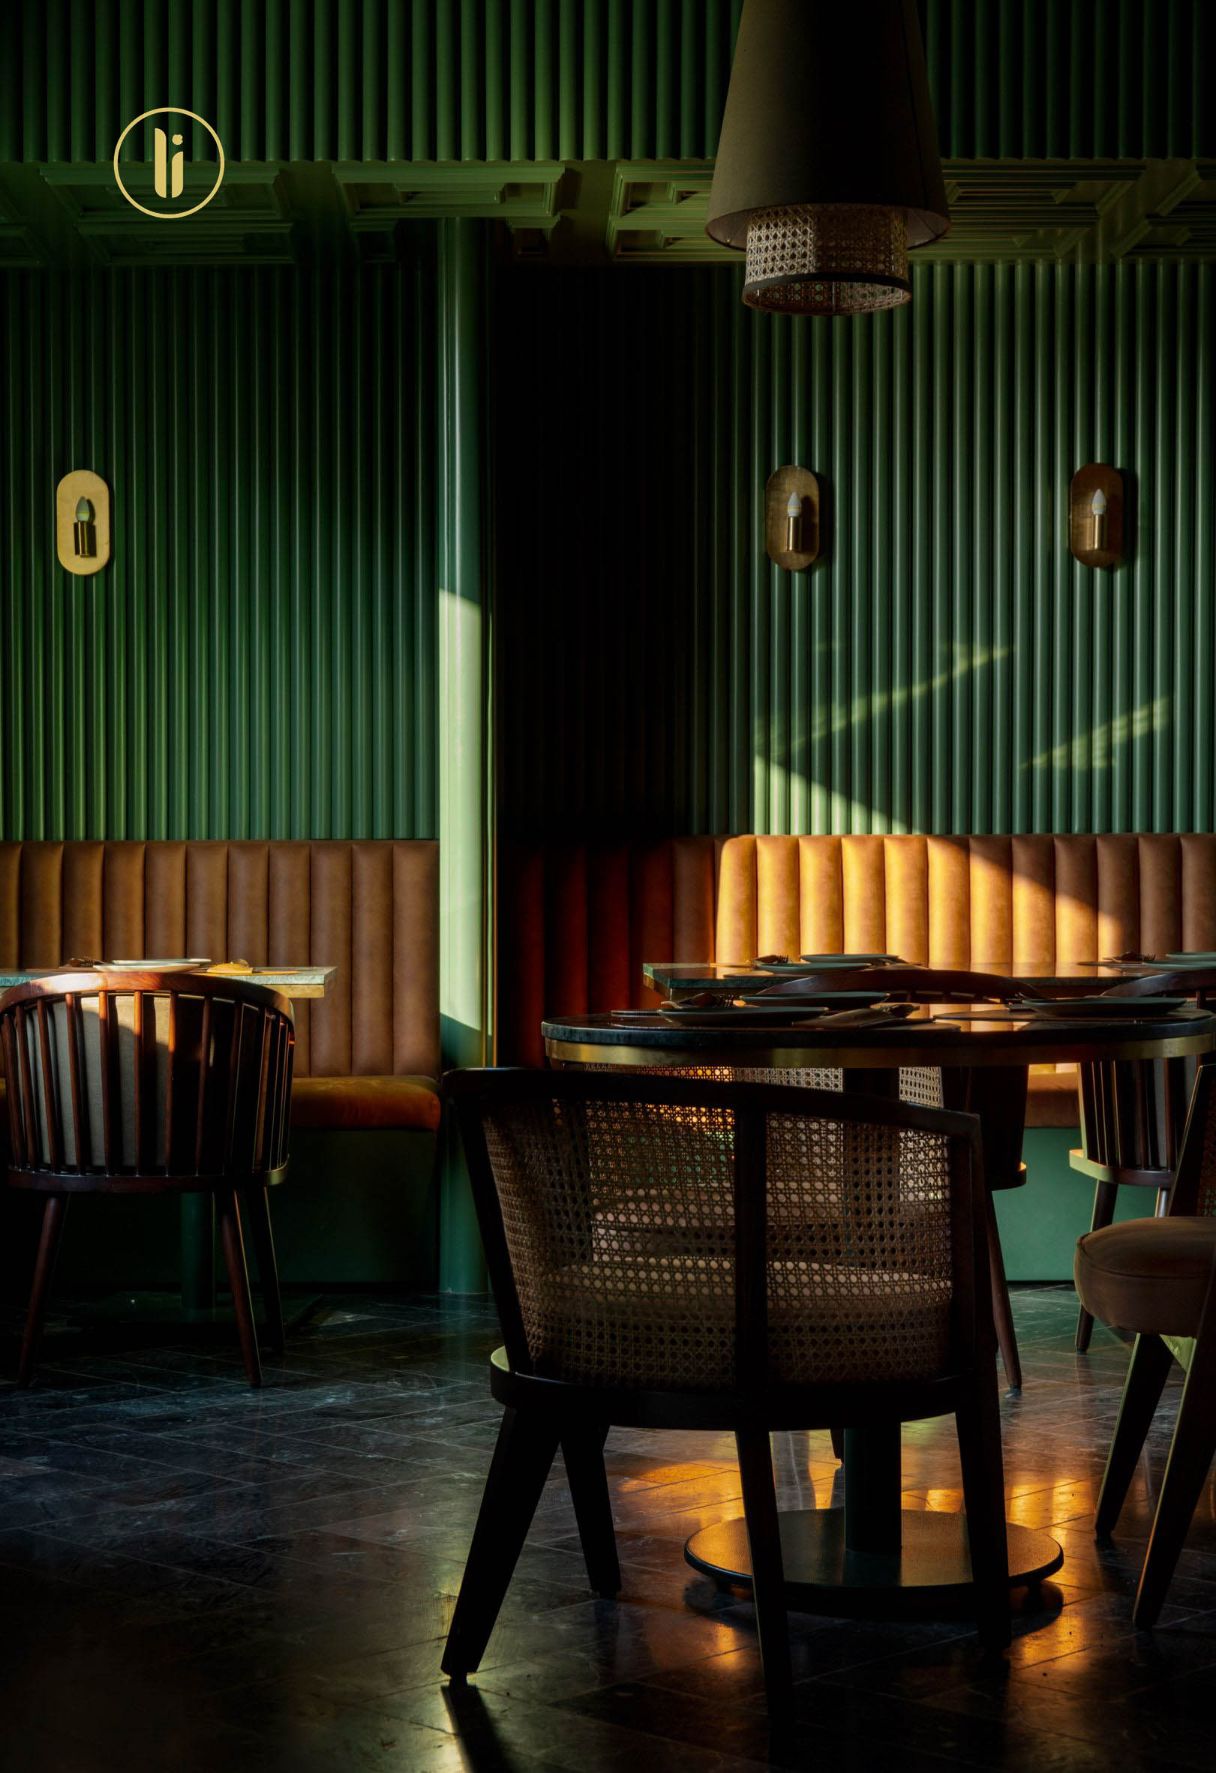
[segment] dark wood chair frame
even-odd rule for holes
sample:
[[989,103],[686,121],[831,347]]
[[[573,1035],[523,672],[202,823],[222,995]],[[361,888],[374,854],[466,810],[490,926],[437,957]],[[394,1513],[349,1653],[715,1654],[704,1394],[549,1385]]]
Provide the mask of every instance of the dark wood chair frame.
[[[1198,1502],[1216,1454],[1216,1256],[1193,1339],[1141,1333],[1136,1337],[1096,1510],[1095,1531],[1099,1538],[1108,1539],[1114,1532],[1173,1361],[1177,1357],[1187,1372],[1168,1458],[1133,1608],[1133,1624],[1149,1629],[1159,1617]],[[1195,1214],[1204,1179],[1202,1170],[1205,1129],[1216,1084],[1216,1063],[1201,1064],[1193,1091],[1168,1210],[1169,1216]]]
[[[988,1294],[980,1128],[974,1116],[791,1086],[705,1082],[661,1076],[503,1069],[451,1072],[443,1085],[463,1136],[478,1219],[505,1343],[491,1358],[490,1387],[504,1414],[442,1663],[449,1678],[460,1683],[479,1667],[558,1447],[563,1451],[590,1587],[612,1597],[622,1586],[602,1447],[611,1426],[734,1431],[753,1572],[753,1596],[768,1704],[780,1708],[788,1700],[792,1680],[780,1535],[769,1438],[771,1431],[819,1429],[956,1415],[979,1627],[986,1648],[1004,1648],[1010,1635],[1002,1453],[995,1365],[996,1348]],[[531,1360],[483,1126],[483,1114],[510,1105],[553,1100],[623,1102],[731,1109],[735,1118],[734,1194],[736,1386],[730,1391],[616,1389],[559,1381],[536,1371]],[[932,1380],[803,1386],[776,1385],[769,1376],[766,1116],[774,1114],[930,1131],[950,1138],[955,1371]]]
[[[1178,1158],[1179,1140],[1195,1075],[1195,1061],[1177,1059],[1164,1061],[1116,1061],[1081,1065],[1079,1086],[1082,1146],[1069,1152],[1070,1167],[1096,1183],[1089,1230],[1099,1230],[1113,1222],[1120,1187],[1150,1188],[1156,1192],[1155,1216],[1166,1214]],[[1216,969],[1189,968],[1174,972],[1157,972],[1128,979],[1101,994],[1116,998],[1167,995],[1192,996],[1201,1007],[1209,1007],[1216,992]],[[1095,1320],[1082,1304],[1078,1311],[1075,1345],[1079,1353],[1089,1350]],[[1164,1065],[1164,1124],[1159,1113],[1154,1075],[1156,1065]]]
[[[45,1201],[18,1372],[19,1386],[32,1382],[69,1201],[74,1195],[213,1192],[244,1366],[251,1386],[260,1386],[262,1374],[245,1251],[245,1221],[252,1236],[265,1308],[267,1346],[282,1350],[284,1325],[267,1190],[284,1179],[295,1037],[290,1003],[281,994],[231,976],[126,971],[59,974],[13,988],[0,999],[0,1041],[3,1045],[10,1127],[9,1187],[41,1193]],[[136,997],[135,1164],[127,1168],[120,1162],[121,1090],[117,1023],[107,1007],[115,994]],[[101,1073],[103,1167],[80,1160],[92,1147],[83,1072],[81,1001],[98,998],[105,1060]],[[154,1021],[143,1014],[146,1000],[157,995],[170,1000],[163,1146],[157,1141],[158,1067]],[[69,1086],[65,1094],[56,1087],[48,1012],[55,999],[64,1003],[68,1021]],[[178,992],[202,1000],[199,1048],[187,1061],[178,1048]],[[233,1005],[227,1064],[202,1060],[219,1029],[216,1005]],[[43,1161],[27,1026],[32,1025],[50,1156],[49,1166]]]
[[[1186,1117],[1188,1089],[1195,1072],[1195,1061],[1177,1058],[1162,1061],[1148,1060],[1098,1061],[1082,1064],[1079,1069],[1081,1146],[1069,1152],[1070,1167],[1096,1184],[1089,1231],[1100,1230],[1113,1222],[1120,1187],[1155,1190],[1155,1214],[1162,1217],[1167,1212],[1178,1156],[1178,1139]],[[1083,1304],[1079,1305],[1075,1342],[1078,1353],[1089,1350],[1095,1320]]]

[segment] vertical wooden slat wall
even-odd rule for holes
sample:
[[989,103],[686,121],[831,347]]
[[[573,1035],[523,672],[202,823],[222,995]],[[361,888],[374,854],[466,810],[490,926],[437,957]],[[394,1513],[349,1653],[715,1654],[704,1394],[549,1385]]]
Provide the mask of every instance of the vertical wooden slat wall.
[[[512,160],[704,157],[715,152],[741,0],[337,0],[97,0],[11,0],[4,21],[7,49],[0,57],[0,160],[106,162],[122,125],[151,105],[185,104],[217,124],[231,160]],[[1213,106],[1204,108],[1216,30],[1211,0],[921,0],[923,33],[943,155],[964,158],[1095,158],[1213,154]]]
[[[277,269],[6,274],[0,281],[0,500],[6,515],[0,608],[0,835],[11,838],[436,836],[433,269],[422,261],[321,274]],[[54,491],[61,474],[86,465],[100,473],[113,491],[113,562],[95,578],[67,575],[54,556]]]
[[[1216,265],[1191,263],[1081,267],[1032,264],[917,267],[912,305],[885,315],[811,322],[751,314],[731,270],[510,276],[499,296],[496,341],[502,827],[529,835],[594,832],[1054,831],[1212,829],[1216,814],[1216,739],[1209,714],[1216,667],[1216,421],[1212,390]],[[1090,459],[1113,463],[1125,473],[1132,552],[1117,571],[1082,569],[1067,550],[1067,495],[1072,472]],[[768,472],[796,460],[821,476],[825,516],[822,559],[808,575],[778,572],[762,552],[762,495]]]

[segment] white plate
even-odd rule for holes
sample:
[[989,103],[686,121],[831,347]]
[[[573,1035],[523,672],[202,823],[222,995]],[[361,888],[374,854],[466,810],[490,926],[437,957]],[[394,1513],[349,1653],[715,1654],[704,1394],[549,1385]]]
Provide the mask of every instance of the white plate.
[[1180,996],[1128,996],[1109,996],[1065,998],[1051,1000],[1020,1000],[1016,1006],[1023,1015],[1058,1020],[1090,1020],[1119,1019],[1153,1021],[1172,1016],[1187,1005],[1189,1000]]
[[801,963],[827,968],[857,968],[877,964],[898,962],[899,956],[883,953],[835,953],[831,954],[802,954],[799,958]]
[[115,959],[102,963],[102,970],[120,970],[165,972],[202,969],[210,965],[209,958],[196,957],[192,958],[177,957],[165,958],[149,958],[142,959]]

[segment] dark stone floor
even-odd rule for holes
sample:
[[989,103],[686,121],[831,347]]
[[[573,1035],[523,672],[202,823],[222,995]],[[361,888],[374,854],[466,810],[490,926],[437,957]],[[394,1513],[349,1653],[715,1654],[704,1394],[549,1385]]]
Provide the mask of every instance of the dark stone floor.
[[[437,1666],[497,1421],[484,1376],[495,1325],[490,1307],[435,1299],[350,1298],[331,1302],[251,1394],[229,1349],[146,1348],[101,1354],[79,1335],[53,1339],[37,1391],[0,1393],[0,1767],[24,1773],[281,1769],[286,1773],[557,1768],[582,1773],[717,1773],[751,1767],[1077,1769],[1211,1768],[1216,1762],[1216,1520],[1208,1491],[1160,1628],[1150,1636],[1130,1628],[1130,1603],[1173,1413],[1165,1406],[1115,1547],[1095,1547],[1091,1513],[1127,1352],[1101,1330],[1087,1359],[1072,1354],[1072,1293],[1047,1288],[1018,1291],[1015,1308],[1028,1373],[1023,1397],[1004,1403],[1010,1518],[1053,1528],[1067,1553],[1059,1579],[1017,1617],[1015,1645],[1002,1668],[986,1668],[965,1624],[867,1624],[796,1618],[797,1721],[771,1737],[758,1699],[759,1669],[750,1610],[693,1575],[680,1556],[690,1529],[740,1512],[738,1476],[726,1437],[614,1432],[608,1450],[626,1589],[615,1605],[588,1597],[562,1471],[553,1478],[482,1672],[462,1697],[446,1691]],[[907,1507],[958,1508],[958,1461],[948,1424],[905,1430]],[[838,1476],[826,1435],[777,1437],[775,1455],[784,1503],[830,1505]]]

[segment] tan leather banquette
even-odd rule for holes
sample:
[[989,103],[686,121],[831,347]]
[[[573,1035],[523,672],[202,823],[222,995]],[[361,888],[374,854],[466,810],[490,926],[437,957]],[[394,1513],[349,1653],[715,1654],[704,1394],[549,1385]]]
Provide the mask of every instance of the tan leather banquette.
[[[1122,834],[1106,836],[784,836],[684,837],[638,845],[516,847],[499,869],[499,1054],[503,1060],[539,1061],[542,1014],[643,1004],[654,999],[640,984],[644,959],[747,961],[761,953],[891,951],[910,961],[961,968],[998,965],[1031,972],[1132,950],[1216,949],[1216,835]],[[1065,1068],[1032,1072],[1028,1114],[1030,1125],[1073,1126],[1078,1121],[1074,1073]]]
[[331,964],[338,969],[324,999],[295,1003],[296,1045],[293,1125],[312,1127],[434,1130],[439,1121],[438,848],[429,841],[95,841],[0,843],[0,971],[54,967],[69,959],[196,955],[261,964]]

